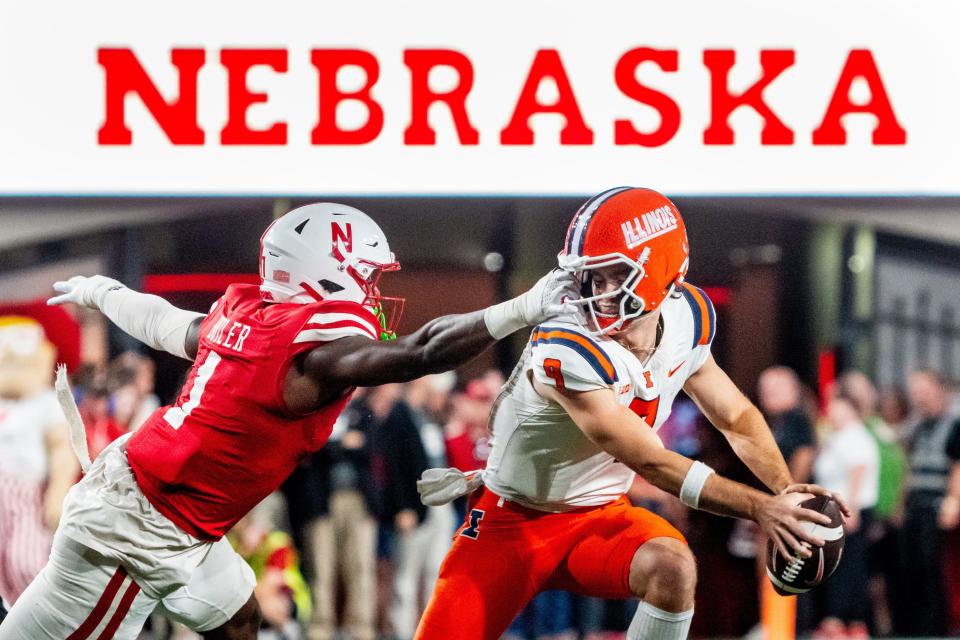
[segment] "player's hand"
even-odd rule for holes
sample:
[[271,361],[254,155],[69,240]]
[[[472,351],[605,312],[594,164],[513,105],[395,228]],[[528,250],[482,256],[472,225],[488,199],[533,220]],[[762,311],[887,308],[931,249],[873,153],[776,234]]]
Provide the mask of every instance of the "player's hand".
[[800,503],[813,497],[811,493],[797,492],[785,492],[775,496],[767,496],[757,509],[754,520],[774,543],[783,558],[789,561],[796,555],[806,558],[811,556],[810,546],[819,547],[826,543],[823,539],[812,534],[804,523],[811,523],[825,525],[830,525],[830,518],[824,514],[801,507]]
[[343,435],[340,442],[342,447],[349,450],[354,450],[362,448],[365,443],[365,435],[362,431],[356,430],[348,430]]
[[960,499],[950,496],[946,496],[943,500],[938,515],[938,524],[941,529],[946,530],[951,530],[957,527],[960,522]]
[[90,277],[80,276],[75,276],[66,281],[58,281],[53,284],[53,289],[61,294],[48,299],[47,305],[60,305],[66,303],[73,303],[81,306],[101,310],[104,298],[109,291],[124,288],[124,285],[117,280],[100,275]]
[[543,277],[529,290],[516,298],[521,315],[528,326],[533,326],[555,316],[574,311],[577,307],[567,302],[579,298],[579,291],[575,277],[569,272],[556,268],[551,271]]
[[856,533],[860,528],[861,523],[860,512],[852,512],[850,516],[846,516],[843,525],[846,534],[848,535]]
[[412,532],[419,525],[417,513],[412,509],[405,509],[398,512],[395,517],[395,527],[400,534],[406,534]]
[[844,518],[849,518],[853,515],[851,510],[840,495],[816,484],[798,483],[794,483],[783,489],[782,494],[791,493],[806,493],[828,497],[832,499],[837,503]]

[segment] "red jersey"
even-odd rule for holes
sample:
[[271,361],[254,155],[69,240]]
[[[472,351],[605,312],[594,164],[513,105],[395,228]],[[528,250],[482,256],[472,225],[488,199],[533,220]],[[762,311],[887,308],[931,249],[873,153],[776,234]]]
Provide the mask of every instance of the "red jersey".
[[333,301],[305,304],[274,304],[262,301],[257,285],[231,285],[201,324],[199,346],[193,368],[175,404],[157,409],[127,443],[127,458],[141,490],[153,506],[185,531],[201,539],[220,539],[238,520],[283,482],[303,457],[325,445],[334,422],[350,398],[352,390],[316,412],[306,415],[293,414],[283,403],[284,379],[295,356],[326,341],[357,334],[378,340],[381,328],[373,314],[353,302]]

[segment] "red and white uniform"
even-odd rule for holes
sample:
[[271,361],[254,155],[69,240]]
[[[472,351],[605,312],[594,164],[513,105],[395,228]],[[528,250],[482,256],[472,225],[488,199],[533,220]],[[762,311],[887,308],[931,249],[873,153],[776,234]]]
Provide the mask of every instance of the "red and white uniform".
[[296,415],[283,405],[282,390],[286,374],[296,355],[326,341],[357,335],[378,340],[380,327],[372,314],[351,301],[272,304],[262,301],[257,286],[231,285],[201,325],[198,356],[176,405],[159,408],[137,432],[122,437],[101,452],[83,479],[68,494],[49,561],[0,627],[0,640],[83,640],[95,638],[134,639],[154,609],[202,634],[226,623],[250,597],[256,580],[251,569],[223,536],[247,511],[278,487],[303,456],[323,446],[350,392],[311,415]]
[[283,384],[295,355],[330,340],[355,334],[378,340],[380,327],[372,313],[356,303],[340,301],[305,304],[270,304],[262,301],[257,285],[232,285],[201,324],[199,348],[193,369],[175,405],[158,409],[127,443],[127,456],[141,490],[153,506],[181,528],[200,539],[218,539],[259,502],[278,487],[304,456],[324,446],[336,419],[351,396],[349,392],[314,414],[296,415],[283,403]]

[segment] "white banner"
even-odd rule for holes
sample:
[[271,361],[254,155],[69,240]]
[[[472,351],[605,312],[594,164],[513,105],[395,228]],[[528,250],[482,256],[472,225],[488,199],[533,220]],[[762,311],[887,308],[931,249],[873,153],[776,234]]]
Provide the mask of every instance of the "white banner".
[[436,0],[373,0],[350,2],[179,0],[151,3],[5,0],[0,24],[0,195],[93,194],[353,194],[588,194],[619,184],[650,186],[672,194],[960,194],[960,4],[952,0],[907,3],[882,0],[767,2],[758,0],[677,2],[548,0],[495,0],[467,5]]

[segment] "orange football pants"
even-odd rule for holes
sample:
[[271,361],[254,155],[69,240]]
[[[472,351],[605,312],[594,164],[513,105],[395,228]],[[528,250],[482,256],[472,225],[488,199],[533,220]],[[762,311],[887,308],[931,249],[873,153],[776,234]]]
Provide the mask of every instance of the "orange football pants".
[[497,640],[522,608],[540,591],[558,589],[589,596],[617,599],[632,597],[628,582],[630,565],[636,550],[649,539],[668,536],[685,542],[682,535],[662,518],[644,509],[631,506],[625,496],[602,507],[590,507],[563,513],[548,513],[523,507],[500,498],[489,490],[481,489],[472,496],[465,521],[455,535],[453,544],[442,565],[436,587],[415,635],[415,640]]

